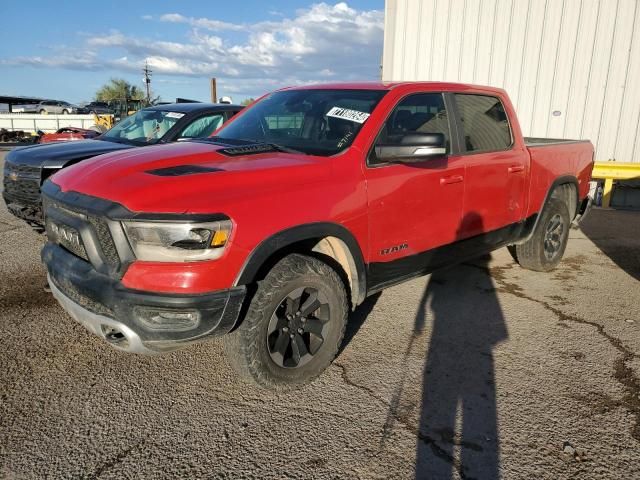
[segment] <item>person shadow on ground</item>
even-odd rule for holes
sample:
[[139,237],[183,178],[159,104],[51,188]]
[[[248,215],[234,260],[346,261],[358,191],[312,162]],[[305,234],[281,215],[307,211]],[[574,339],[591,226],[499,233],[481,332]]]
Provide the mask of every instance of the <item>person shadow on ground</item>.
[[[500,455],[493,348],[508,337],[505,321],[488,268],[489,254],[460,265],[434,272],[429,279],[415,318],[414,328],[405,355],[405,363],[415,356],[419,338],[432,327],[422,379],[421,403],[418,424],[414,432],[417,436],[415,478],[434,480],[457,478],[496,479],[500,477]],[[389,419],[400,418],[402,391],[408,388],[405,368],[391,402]],[[481,224],[482,218],[474,213],[466,215],[461,225]]]
[[[499,440],[493,348],[508,337],[505,320],[488,267],[490,255],[485,256],[450,269],[436,272],[430,278],[415,319],[414,333],[419,334],[424,330],[427,322],[432,321],[432,329],[423,376],[422,401],[417,446],[416,479],[452,479],[455,469],[461,478],[496,479],[500,477]],[[462,225],[482,223],[481,216],[471,212],[463,221]]]

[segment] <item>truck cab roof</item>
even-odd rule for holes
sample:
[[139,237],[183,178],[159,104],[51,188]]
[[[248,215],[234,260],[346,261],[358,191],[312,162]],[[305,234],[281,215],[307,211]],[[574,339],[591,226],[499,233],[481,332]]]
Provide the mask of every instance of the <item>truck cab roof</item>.
[[402,87],[408,88],[413,87],[417,89],[440,90],[454,90],[458,91],[473,90],[477,90],[496,93],[504,93],[504,90],[500,88],[481,85],[475,85],[463,83],[431,81],[415,81],[411,82],[403,81],[363,81],[361,82],[345,82],[327,83],[297,86],[283,88],[282,90],[330,89],[382,90],[391,90]]
[[155,111],[168,111],[180,113],[196,113],[205,111],[210,112],[220,111],[221,112],[232,110],[239,110],[243,108],[242,106],[231,104],[198,103],[194,102],[187,102],[181,103],[163,104],[145,108],[142,110]]

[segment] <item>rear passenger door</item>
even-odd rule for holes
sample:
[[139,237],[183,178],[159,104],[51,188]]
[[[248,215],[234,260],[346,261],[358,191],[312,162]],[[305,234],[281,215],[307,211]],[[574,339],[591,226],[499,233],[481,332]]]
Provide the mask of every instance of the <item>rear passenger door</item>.
[[466,238],[492,231],[519,221],[523,213],[524,191],[529,159],[527,152],[523,149],[515,149],[511,127],[503,104],[497,96],[455,93],[453,97],[455,102],[462,147],[461,157],[464,161],[466,168],[462,229],[462,237]]

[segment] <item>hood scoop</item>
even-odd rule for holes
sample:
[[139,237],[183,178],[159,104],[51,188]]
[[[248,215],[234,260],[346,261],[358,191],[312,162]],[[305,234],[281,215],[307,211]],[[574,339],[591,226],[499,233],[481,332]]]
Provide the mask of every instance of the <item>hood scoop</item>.
[[277,151],[277,150],[273,145],[265,144],[253,144],[255,145],[236,146],[225,148],[218,150],[218,152],[228,156],[238,156],[242,155],[255,154]]
[[180,176],[215,172],[224,171],[224,170],[220,168],[200,166],[201,165],[180,165],[146,171],[146,173],[158,176]]

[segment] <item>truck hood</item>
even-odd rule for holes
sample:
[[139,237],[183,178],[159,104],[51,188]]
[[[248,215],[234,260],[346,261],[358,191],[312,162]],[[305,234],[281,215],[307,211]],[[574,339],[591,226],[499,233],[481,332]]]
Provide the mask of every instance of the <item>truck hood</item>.
[[37,167],[61,168],[68,164],[109,152],[118,151],[132,148],[131,145],[116,143],[109,141],[91,139],[69,142],[49,143],[33,145],[14,149],[8,154],[7,159],[12,163]]
[[54,175],[51,179],[64,191],[73,191],[117,202],[135,212],[172,213],[211,213],[221,211],[227,202],[253,202],[263,193],[285,189],[289,192],[298,189],[303,190],[305,185],[321,182],[330,176],[331,160],[325,157],[269,151],[269,152],[230,156],[218,151],[225,147],[216,144],[195,142],[183,142],[158,146],[144,147],[99,156],[65,169]]

